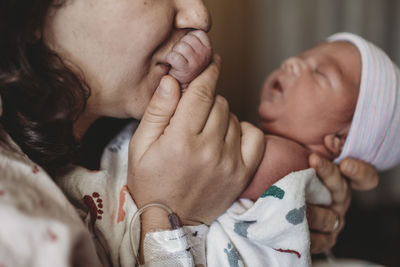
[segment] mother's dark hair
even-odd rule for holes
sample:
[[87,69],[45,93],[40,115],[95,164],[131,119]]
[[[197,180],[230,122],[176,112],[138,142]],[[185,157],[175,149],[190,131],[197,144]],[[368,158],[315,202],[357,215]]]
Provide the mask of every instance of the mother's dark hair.
[[30,158],[51,173],[58,167],[72,161],[75,156],[77,149],[77,144],[72,132],[73,123],[84,109],[89,93],[88,87],[65,64],[62,59],[49,49],[43,41],[40,34],[46,19],[46,14],[53,8],[62,5],[65,0],[1,0],[0,9],[0,93],[3,105],[3,113],[0,121],[4,129]]

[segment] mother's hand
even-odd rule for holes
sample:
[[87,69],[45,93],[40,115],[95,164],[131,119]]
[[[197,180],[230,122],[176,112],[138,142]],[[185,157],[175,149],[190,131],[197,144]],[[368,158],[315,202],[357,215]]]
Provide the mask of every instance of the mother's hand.
[[312,153],[309,160],[311,166],[316,170],[317,174],[332,194],[332,202],[331,206],[327,207],[309,205],[307,209],[307,215],[311,232],[311,253],[320,253],[328,250],[335,245],[338,234],[343,229],[345,222],[345,215],[349,207],[351,200],[351,194],[349,184],[352,189],[361,190],[368,190],[377,186],[379,178],[377,172],[371,165],[355,159],[348,158],[343,160],[338,166],[331,162]]
[[[244,189],[259,163],[263,154],[264,140],[262,132],[255,127],[247,123],[239,123],[236,117],[230,113],[227,101],[222,96],[215,96],[215,90],[220,68],[220,61],[217,57],[205,71],[192,81],[179,101],[180,89],[176,80],[169,76],[163,78],[146,111],[140,124],[131,141],[129,158],[128,187],[138,207],[153,201],[164,203],[174,210],[185,223],[196,222],[210,223],[227,209]],[[155,224],[153,228],[161,228]]]

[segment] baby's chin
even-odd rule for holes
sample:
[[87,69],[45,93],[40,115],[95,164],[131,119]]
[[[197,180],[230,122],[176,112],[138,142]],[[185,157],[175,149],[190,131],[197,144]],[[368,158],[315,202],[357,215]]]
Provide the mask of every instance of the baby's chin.
[[275,133],[274,128],[275,130],[273,122],[275,121],[273,117],[269,114],[264,111],[266,110],[259,109],[258,114],[259,121],[258,125],[261,130],[265,133]]
[[270,90],[269,90],[268,87],[264,88],[262,94],[261,93],[259,104],[257,109],[258,117],[262,120],[268,121],[272,121],[281,116],[282,112],[284,112],[285,103],[284,98],[282,93],[277,93]]

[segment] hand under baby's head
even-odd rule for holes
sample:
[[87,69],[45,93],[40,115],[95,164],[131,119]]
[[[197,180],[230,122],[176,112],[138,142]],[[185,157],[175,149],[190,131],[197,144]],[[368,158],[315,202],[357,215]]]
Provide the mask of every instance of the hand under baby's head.
[[328,42],[349,42],[357,48],[361,56],[362,67],[359,94],[351,125],[342,151],[339,157],[335,159],[336,164],[346,157],[357,158],[369,163],[381,171],[391,168],[400,163],[400,70],[384,51],[372,43],[352,33],[337,33],[328,38]]
[[285,60],[280,67],[270,74],[262,87],[258,111],[261,121],[260,126],[267,133],[274,134],[286,137],[304,145],[311,150],[332,159],[338,156],[346,138],[350,126],[357,100],[360,83],[361,69],[361,61],[359,52],[352,44],[345,42],[321,43],[320,44],[294,57]]

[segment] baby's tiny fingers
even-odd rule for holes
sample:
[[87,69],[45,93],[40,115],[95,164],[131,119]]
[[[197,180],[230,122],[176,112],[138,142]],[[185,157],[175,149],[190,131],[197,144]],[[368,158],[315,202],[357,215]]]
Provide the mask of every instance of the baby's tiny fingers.
[[190,46],[191,46],[193,53],[190,53],[184,54],[189,63],[189,65],[196,66],[202,66],[207,64],[210,62],[212,55],[212,49],[210,46],[208,47],[204,45],[198,37],[194,34],[189,33],[182,38],[181,42],[185,43]]
[[184,66],[187,64],[187,60],[182,54],[175,51],[173,51],[168,54],[166,59],[169,65],[174,66],[174,69],[179,68],[179,66]]
[[190,33],[189,33],[182,38],[180,42],[186,43],[187,45],[191,46],[192,50],[195,52],[202,51],[206,49],[207,49],[200,40],[197,36]]
[[211,42],[208,36],[204,31],[200,30],[196,30],[189,33],[188,35],[192,35],[197,37],[195,38],[199,38],[198,39],[202,44],[204,46],[208,48],[211,48]]
[[174,52],[180,53],[182,56],[186,57],[186,55],[189,55],[195,53],[195,51],[193,47],[188,43],[182,40],[176,44],[172,50]]

